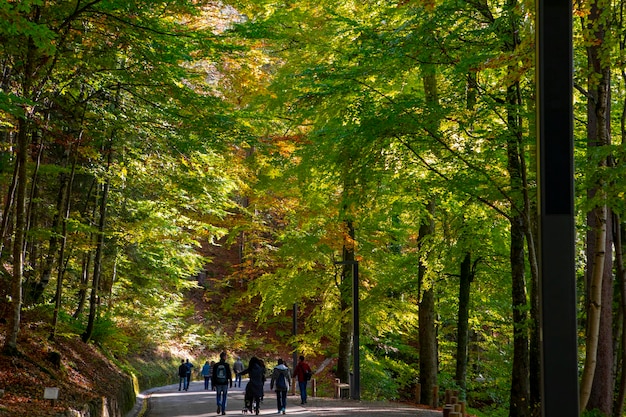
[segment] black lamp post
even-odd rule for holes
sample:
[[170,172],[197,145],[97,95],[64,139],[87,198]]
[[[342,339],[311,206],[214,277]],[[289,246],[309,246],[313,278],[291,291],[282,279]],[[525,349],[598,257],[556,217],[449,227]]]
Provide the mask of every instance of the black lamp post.
[[[294,302],[293,307],[292,328],[292,333],[294,337],[295,340],[297,336],[297,324],[298,308],[298,304]],[[295,348],[292,356],[293,362],[293,369],[294,371],[297,365],[298,355],[298,346],[299,345],[295,344]]]
[[573,84],[572,35],[572,5],[570,0],[537,0],[537,24],[538,128],[539,170],[539,201],[540,285],[542,358],[542,415],[546,417],[570,416],[575,417],[579,415],[578,393],[575,246],[573,167],[573,120],[572,97]]
[[358,261],[340,261],[334,263],[337,265],[352,265],[352,313],[353,335],[352,348],[353,370],[352,386],[350,387],[351,399],[360,400],[360,346],[359,331],[360,327],[359,322],[359,296]]

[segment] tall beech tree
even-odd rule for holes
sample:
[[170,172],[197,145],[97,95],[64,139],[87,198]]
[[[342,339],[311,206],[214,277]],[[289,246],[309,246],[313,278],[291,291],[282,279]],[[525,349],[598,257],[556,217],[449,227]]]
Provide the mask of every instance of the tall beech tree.
[[[587,318],[585,360],[580,389],[580,409],[598,409],[606,415],[611,415],[614,381],[613,348],[612,335],[613,275],[611,210],[604,189],[604,178],[592,175],[587,179],[588,185],[587,196],[590,202],[587,217],[588,230],[587,235],[586,306]],[[611,144],[610,114],[611,104],[610,86],[611,82],[611,42],[608,35],[612,13],[612,9],[602,2],[592,1],[580,5],[588,11],[584,24],[583,32],[586,42],[588,69],[587,93],[588,97],[587,112],[587,146],[591,157],[600,171],[607,168],[611,162],[609,157],[599,156],[595,149],[607,147]]]
[[[102,258],[93,266],[105,276],[113,274],[120,258],[136,264],[122,264],[124,277],[141,286],[141,273],[149,269],[161,272],[145,282],[159,281],[152,288],[177,288],[202,267],[203,258],[196,250],[200,238],[209,242],[224,231],[213,223],[235,205],[230,198],[237,186],[235,175],[238,160],[229,146],[237,142],[243,129],[233,130],[216,87],[205,83],[218,56],[231,47],[217,39],[221,23],[209,17],[212,3],[184,1],[166,2],[96,2],[26,1],[2,6],[3,26],[0,30],[2,77],[0,97],[3,161],[15,167],[13,185],[1,189],[7,193],[3,200],[3,247],[12,247],[12,253],[2,250],[3,270],[10,260],[12,291],[3,293],[12,301],[11,334],[7,337],[6,350],[15,353],[22,298],[23,267],[28,269],[28,288],[35,289],[30,303],[48,299],[47,284],[56,275],[57,301],[72,303],[72,298],[63,296],[66,288],[73,294],[85,290],[72,274],[66,282],[63,271],[68,264],[72,268],[99,245]],[[96,206],[91,185],[110,183],[110,195],[101,205],[111,215],[104,230],[98,230],[99,242],[89,239],[100,216],[88,218]],[[150,250],[140,243],[138,228],[149,219],[163,219],[161,232],[169,228],[168,239],[153,239]],[[61,162],[67,153],[76,161],[77,188],[57,179],[70,172]],[[159,178],[168,188],[159,187],[153,180],[149,187],[126,187],[139,176]],[[109,257],[106,248],[115,235],[135,240],[116,239],[125,256]],[[118,140],[109,154],[99,152],[113,130]],[[153,200],[153,208],[138,214],[137,206]],[[74,305],[57,305],[57,309],[82,311]],[[121,221],[117,216],[130,210],[135,216]],[[63,223],[64,207],[76,207]],[[92,307],[90,324],[99,317]],[[92,290],[98,295],[101,288],[96,281]],[[44,269],[39,254],[47,254]],[[63,205],[57,195],[69,199]],[[66,237],[60,225],[68,226]],[[55,243],[61,238],[66,239],[63,245]]]
[[[510,3],[504,10],[482,3],[450,4],[383,4],[327,4],[322,6],[304,3],[290,9],[274,9],[242,32],[250,35],[265,36],[264,30],[270,26],[280,29],[271,36],[285,63],[277,71],[275,100],[295,126],[306,126],[311,138],[338,137],[364,138],[359,147],[377,152],[389,152],[389,143],[401,145],[393,151],[415,158],[413,162],[441,179],[447,188],[461,196],[469,194],[509,220],[511,226],[510,273],[513,282],[511,315],[513,325],[514,353],[510,415],[530,415],[529,303],[525,271],[528,261],[537,262],[525,254],[526,241],[534,249],[532,204],[532,178],[525,161],[532,141],[524,127],[532,125],[531,112],[525,112],[532,86],[529,70],[531,30],[518,11],[529,6]],[[423,64],[436,65],[443,75],[440,90],[446,92],[440,107],[429,101],[417,82],[417,69]],[[466,91],[467,73],[471,69],[475,74],[478,105],[474,112],[456,104]],[[429,125],[428,116],[444,120],[440,132]],[[375,173],[373,158],[362,152],[361,159],[370,163],[366,172]],[[284,19],[299,21],[295,26],[284,27],[277,23]],[[447,36],[443,36],[432,27],[446,27]],[[327,19],[323,18],[326,8],[334,10]],[[407,173],[407,164],[397,168]],[[306,14],[307,23],[298,19]]]

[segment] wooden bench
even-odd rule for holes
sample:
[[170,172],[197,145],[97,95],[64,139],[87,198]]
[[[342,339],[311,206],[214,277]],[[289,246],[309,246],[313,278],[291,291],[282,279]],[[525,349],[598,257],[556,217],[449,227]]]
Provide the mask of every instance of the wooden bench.
[[335,378],[335,398],[341,399],[342,398],[350,398],[350,384],[346,383],[341,383],[340,379],[339,378]]

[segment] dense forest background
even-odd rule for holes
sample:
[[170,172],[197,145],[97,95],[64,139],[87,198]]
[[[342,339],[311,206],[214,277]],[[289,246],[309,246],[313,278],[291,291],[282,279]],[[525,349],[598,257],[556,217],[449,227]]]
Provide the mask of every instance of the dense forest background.
[[[522,417],[540,415],[537,265],[534,3],[521,0],[268,1],[0,0],[0,278],[1,314],[6,324],[3,353],[19,355],[23,316],[45,321],[48,339],[78,335],[119,360],[131,352],[175,342],[187,349],[261,349],[253,334],[235,338],[222,319],[236,308],[250,309],[257,326],[281,330],[286,349],[336,359],[335,374],[346,381],[350,371],[352,263],[359,262],[363,398],[397,399],[421,382],[421,403],[432,404],[432,387],[459,388],[477,415]],[[623,249],[626,115],[623,3],[594,0],[573,3],[577,251],[580,352],[580,407],[591,415],[622,416],[626,391],[626,281]],[[186,296],[200,288],[210,302],[200,321]],[[290,324],[297,304],[299,332],[293,337]]]

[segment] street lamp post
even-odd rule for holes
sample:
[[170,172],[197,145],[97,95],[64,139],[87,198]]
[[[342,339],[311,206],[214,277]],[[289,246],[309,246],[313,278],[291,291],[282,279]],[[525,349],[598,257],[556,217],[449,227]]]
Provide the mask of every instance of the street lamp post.
[[298,332],[297,327],[298,305],[297,303],[294,303],[293,306],[292,328],[292,332],[294,339],[294,344],[295,346],[294,351],[292,356],[293,362],[293,371],[297,365],[298,351],[298,345],[295,341],[297,338],[297,334]]
[[353,333],[352,348],[353,370],[352,386],[350,387],[351,399],[360,400],[361,389],[360,384],[360,343],[359,334],[360,330],[359,317],[359,279],[358,275],[359,271],[358,265],[359,265],[358,261],[353,260],[351,261],[343,261],[335,262],[336,265],[352,265],[352,317]]
[[537,116],[539,204],[539,274],[542,384],[542,415],[546,417],[564,416],[579,417],[577,315],[574,201],[573,116],[572,93],[573,89],[572,26],[572,3],[567,0],[537,0],[537,46],[536,50],[538,83]]

